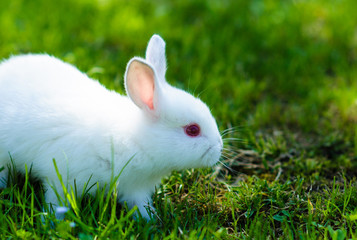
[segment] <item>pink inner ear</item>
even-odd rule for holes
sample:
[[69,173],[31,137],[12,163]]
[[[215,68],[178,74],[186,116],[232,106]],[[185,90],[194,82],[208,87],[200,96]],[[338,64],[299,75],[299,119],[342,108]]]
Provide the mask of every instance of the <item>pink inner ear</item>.
[[154,109],[153,102],[154,84],[153,85],[154,79],[149,79],[151,80],[147,79],[152,77],[149,76],[151,75],[148,71],[148,69],[145,69],[142,73],[140,70],[137,77],[140,85],[140,97],[142,102],[146,105],[152,110]]
[[154,103],[155,79],[154,73],[150,66],[138,61],[133,61],[130,66],[128,71],[127,78],[127,86],[130,96],[133,101],[138,107],[143,108],[146,106],[151,110],[154,110]]

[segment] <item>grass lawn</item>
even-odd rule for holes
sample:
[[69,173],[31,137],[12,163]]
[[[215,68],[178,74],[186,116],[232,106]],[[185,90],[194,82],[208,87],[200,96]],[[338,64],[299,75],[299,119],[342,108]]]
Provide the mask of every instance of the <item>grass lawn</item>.
[[183,0],[179,1],[121,0],[64,0],[58,1],[0,0],[0,58],[7,58],[11,55],[31,52],[48,53],[71,63],[109,88],[124,94],[123,79],[126,64],[132,56],[144,54],[147,42],[153,33],[159,33],[166,41],[168,66],[167,81],[200,97],[211,109],[224,136],[225,149],[221,163],[211,169],[199,169],[176,172],[164,179],[153,197],[159,220],[148,223],[142,220],[133,220],[131,211],[116,204],[115,193],[106,196],[100,188],[95,196],[86,196],[73,200],[79,206],[67,212],[63,221],[56,221],[53,215],[48,215],[43,225],[43,192],[39,183],[31,179],[31,174],[21,176],[13,170],[8,187],[0,191],[0,239],[11,239],[220,239],[357,239],[357,0],[280,1],[276,0]]

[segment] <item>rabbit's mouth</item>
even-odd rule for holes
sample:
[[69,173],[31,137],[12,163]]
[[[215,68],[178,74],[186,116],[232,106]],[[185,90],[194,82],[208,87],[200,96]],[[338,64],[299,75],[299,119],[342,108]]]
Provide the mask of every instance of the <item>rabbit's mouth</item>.
[[220,157],[220,151],[216,151],[218,150],[213,146],[211,146],[202,154],[201,158],[206,164],[207,166],[211,166],[218,162],[218,161]]
[[209,152],[212,148],[212,146],[210,146],[203,154],[201,157],[201,159],[204,159],[205,157]]

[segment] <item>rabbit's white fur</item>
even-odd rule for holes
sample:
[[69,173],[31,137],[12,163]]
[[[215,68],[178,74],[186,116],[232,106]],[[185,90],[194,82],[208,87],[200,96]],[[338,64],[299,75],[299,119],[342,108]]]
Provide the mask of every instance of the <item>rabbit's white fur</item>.
[[[54,192],[49,186],[53,185],[62,195],[61,187],[51,159],[55,159],[60,172],[66,184],[73,185],[75,179],[79,192],[90,178],[89,186],[97,181],[101,186],[110,182],[112,170],[116,176],[128,161],[132,159],[119,177],[118,196],[121,202],[126,201],[129,207],[137,206],[143,217],[150,218],[144,206],[150,205],[150,197],[161,178],[174,170],[197,167],[211,166],[219,160],[222,148],[222,141],[214,119],[204,103],[186,92],[170,86],[165,79],[166,66],[165,51],[165,43],[158,35],[154,35],[149,42],[146,53],[146,59],[135,57],[128,63],[125,75],[125,86],[128,97],[106,89],[96,81],[89,78],[74,67],[56,58],[43,54],[30,54],[11,57],[0,64],[0,167],[5,167],[0,176],[6,179],[7,169],[11,157],[18,170],[25,171],[25,165],[32,166],[32,174],[42,179],[45,186],[47,203],[58,204],[58,200]],[[201,134],[195,138],[185,134],[184,126],[196,122],[201,127]]]

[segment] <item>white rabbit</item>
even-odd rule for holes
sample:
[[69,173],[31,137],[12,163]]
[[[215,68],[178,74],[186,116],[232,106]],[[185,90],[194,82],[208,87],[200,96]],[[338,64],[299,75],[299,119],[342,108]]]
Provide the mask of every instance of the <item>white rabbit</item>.
[[59,170],[66,184],[73,185],[75,179],[79,192],[90,178],[89,185],[96,182],[101,186],[110,182],[112,170],[116,176],[129,160],[118,181],[118,197],[120,202],[126,201],[129,207],[137,206],[143,217],[150,219],[145,206],[151,206],[151,196],[162,177],[174,170],[211,166],[219,160],[223,145],[215,120],[204,103],[186,92],[170,86],[165,79],[166,66],[165,43],[159,35],[153,35],[148,44],[145,59],[136,57],[130,60],[126,68],[125,81],[126,97],[108,90],[97,82],[91,79],[74,67],[55,58],[44,54],[30,54],[11,57],[0,64],[0,167],[5,167],[0,176],[6,178],[11,155],[17,170],[25,172],[25,165],[32,166],[32,174],[42,180],[47,190],[45,194],[46,203],[58,205],[58,200],[51,186],[57,189],[63,196],[63,192],[51,159],[55,159]]

